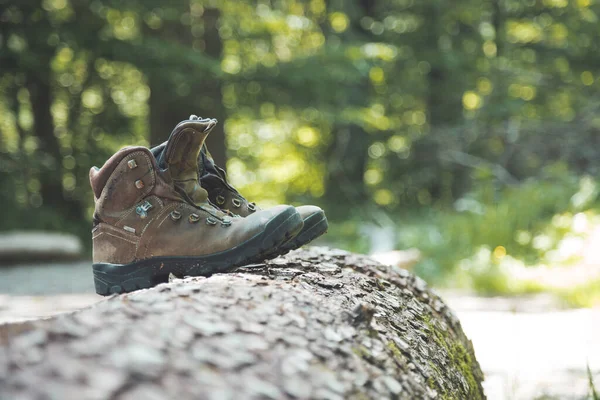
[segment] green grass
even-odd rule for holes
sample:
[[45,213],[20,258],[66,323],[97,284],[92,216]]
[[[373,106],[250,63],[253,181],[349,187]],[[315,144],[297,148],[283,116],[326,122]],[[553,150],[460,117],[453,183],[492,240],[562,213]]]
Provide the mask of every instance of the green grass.
[[587,367],[587,371],[590,389],[590,395],[592,400],[600,400],[600,397],[597,392],[595,386],[591,370],[588,363]]
[[600,305],[600,279],[596,279],[581,285],[579,285],[568,289],[556,290],[555,292],[567,305],[575,307],[592,307]]
[[[584,212],[585,218],[592,220],[596,217],[597,197],[596,183],[588,177],[577,178],[568,175],[539,180],[533,180],[497,191],[490,185],[482,185],[478,190],[456,204],[455,209],[443,208],[423,210],[403,221],[398,244],[403,248],[416,247],[423,253],[423,261],[416,266],[416,272],[431,283],[462,287],[466,286],[483,294],[516,294],[540,292],[546,289],[534,282],[519,282],[507,275],[510,263],[517,263],[521,267],[543,264],[557,266],[578,261],[574,259],[557,260],[556,249],[565,237],[577,237],[578,233],[572,231],[576,214]],[[578,300],[577,290],[563,295],[571,301],[588,301],[584,299]],[[593,297],[597,295],[598,290],[592,290]]]

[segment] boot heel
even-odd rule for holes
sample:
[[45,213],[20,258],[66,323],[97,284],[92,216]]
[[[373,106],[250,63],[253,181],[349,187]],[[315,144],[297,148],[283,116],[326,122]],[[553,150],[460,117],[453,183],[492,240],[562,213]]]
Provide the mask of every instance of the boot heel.
[[131,292],[140,289],[149,288],[159,283],[168,281],[168,275],[162,276],[164,274],[156,275],[151,272],[155,269],[151,266],[135,265],[139,263],[125,264],[95,263],[92,267],[96,293],[103,296]]

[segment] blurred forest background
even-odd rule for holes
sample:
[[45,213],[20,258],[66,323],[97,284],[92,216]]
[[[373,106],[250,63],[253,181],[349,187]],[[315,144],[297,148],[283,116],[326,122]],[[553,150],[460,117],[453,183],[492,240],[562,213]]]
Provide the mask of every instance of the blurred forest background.
[[596,0],[262,0],[129,0],[0,0],[0,230],[57,230],[75,233],[89,243],[93,200],[87,177],[91,165],[99,166],[120,147],[133,144],[154,145],[165,141],[175,124],[193,113],[221,121],[209,139],[209,148],[220,164],[226,164],[231,182],[248,198],[265,206],[278,203],[313,203],[324,207],[333,225],[326,239],[331,244],[361,252],[416,248],[422,255],[414,270],[430,282],[475,289],[484,293],[516,293],[544,290],[544,281],[526,272],[584,267],[585,279],[568,289],[555,288],[576,304],[600,302],[600,217],[599,210],[600,134],[600,6]]

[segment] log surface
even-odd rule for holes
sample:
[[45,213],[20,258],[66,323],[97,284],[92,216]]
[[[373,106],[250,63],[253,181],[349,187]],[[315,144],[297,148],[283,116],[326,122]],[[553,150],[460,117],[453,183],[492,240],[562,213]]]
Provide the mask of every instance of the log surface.
[[404,270],[382,266],[368,257],[326,248],[311,248],[294,252],[264,265],[240,268],[237,272],[204,278],[178,279],[151,289],[113,297],[81,311],[17,327],[0,329],[0,399],[216,399],[473,399],[484,399],[481,383],[483,377],[470,342],[465,336],[458,320],[442,301],[423,281]]

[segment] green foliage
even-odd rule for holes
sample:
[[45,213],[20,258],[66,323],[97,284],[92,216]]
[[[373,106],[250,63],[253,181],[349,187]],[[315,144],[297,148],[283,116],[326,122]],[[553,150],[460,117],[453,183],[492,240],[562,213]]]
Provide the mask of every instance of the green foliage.
[[589,177],[578,178],[557,165],[545,169],[544,178],[527,181],[516,186],[498,189],[481,181],[477,189],[455,202],[454,210],[442,209],[430,209],[415,216],[403,224],[399,240],[400,246],[419,248],[424,254],[424,259],[417,267],[417,271],[423,276],[435,282],[474,288],[484,293],[522,293],[541,291],[542,287],[531,282],[518,282],[509,275],[513,266],[522,267],[540,262],[552,265],[565,265],[577,260],[577,255],[560,245],[566,238],[573,239],[583,236],[577,224],[595,215],[581,212],[598,205],[597,183]]

